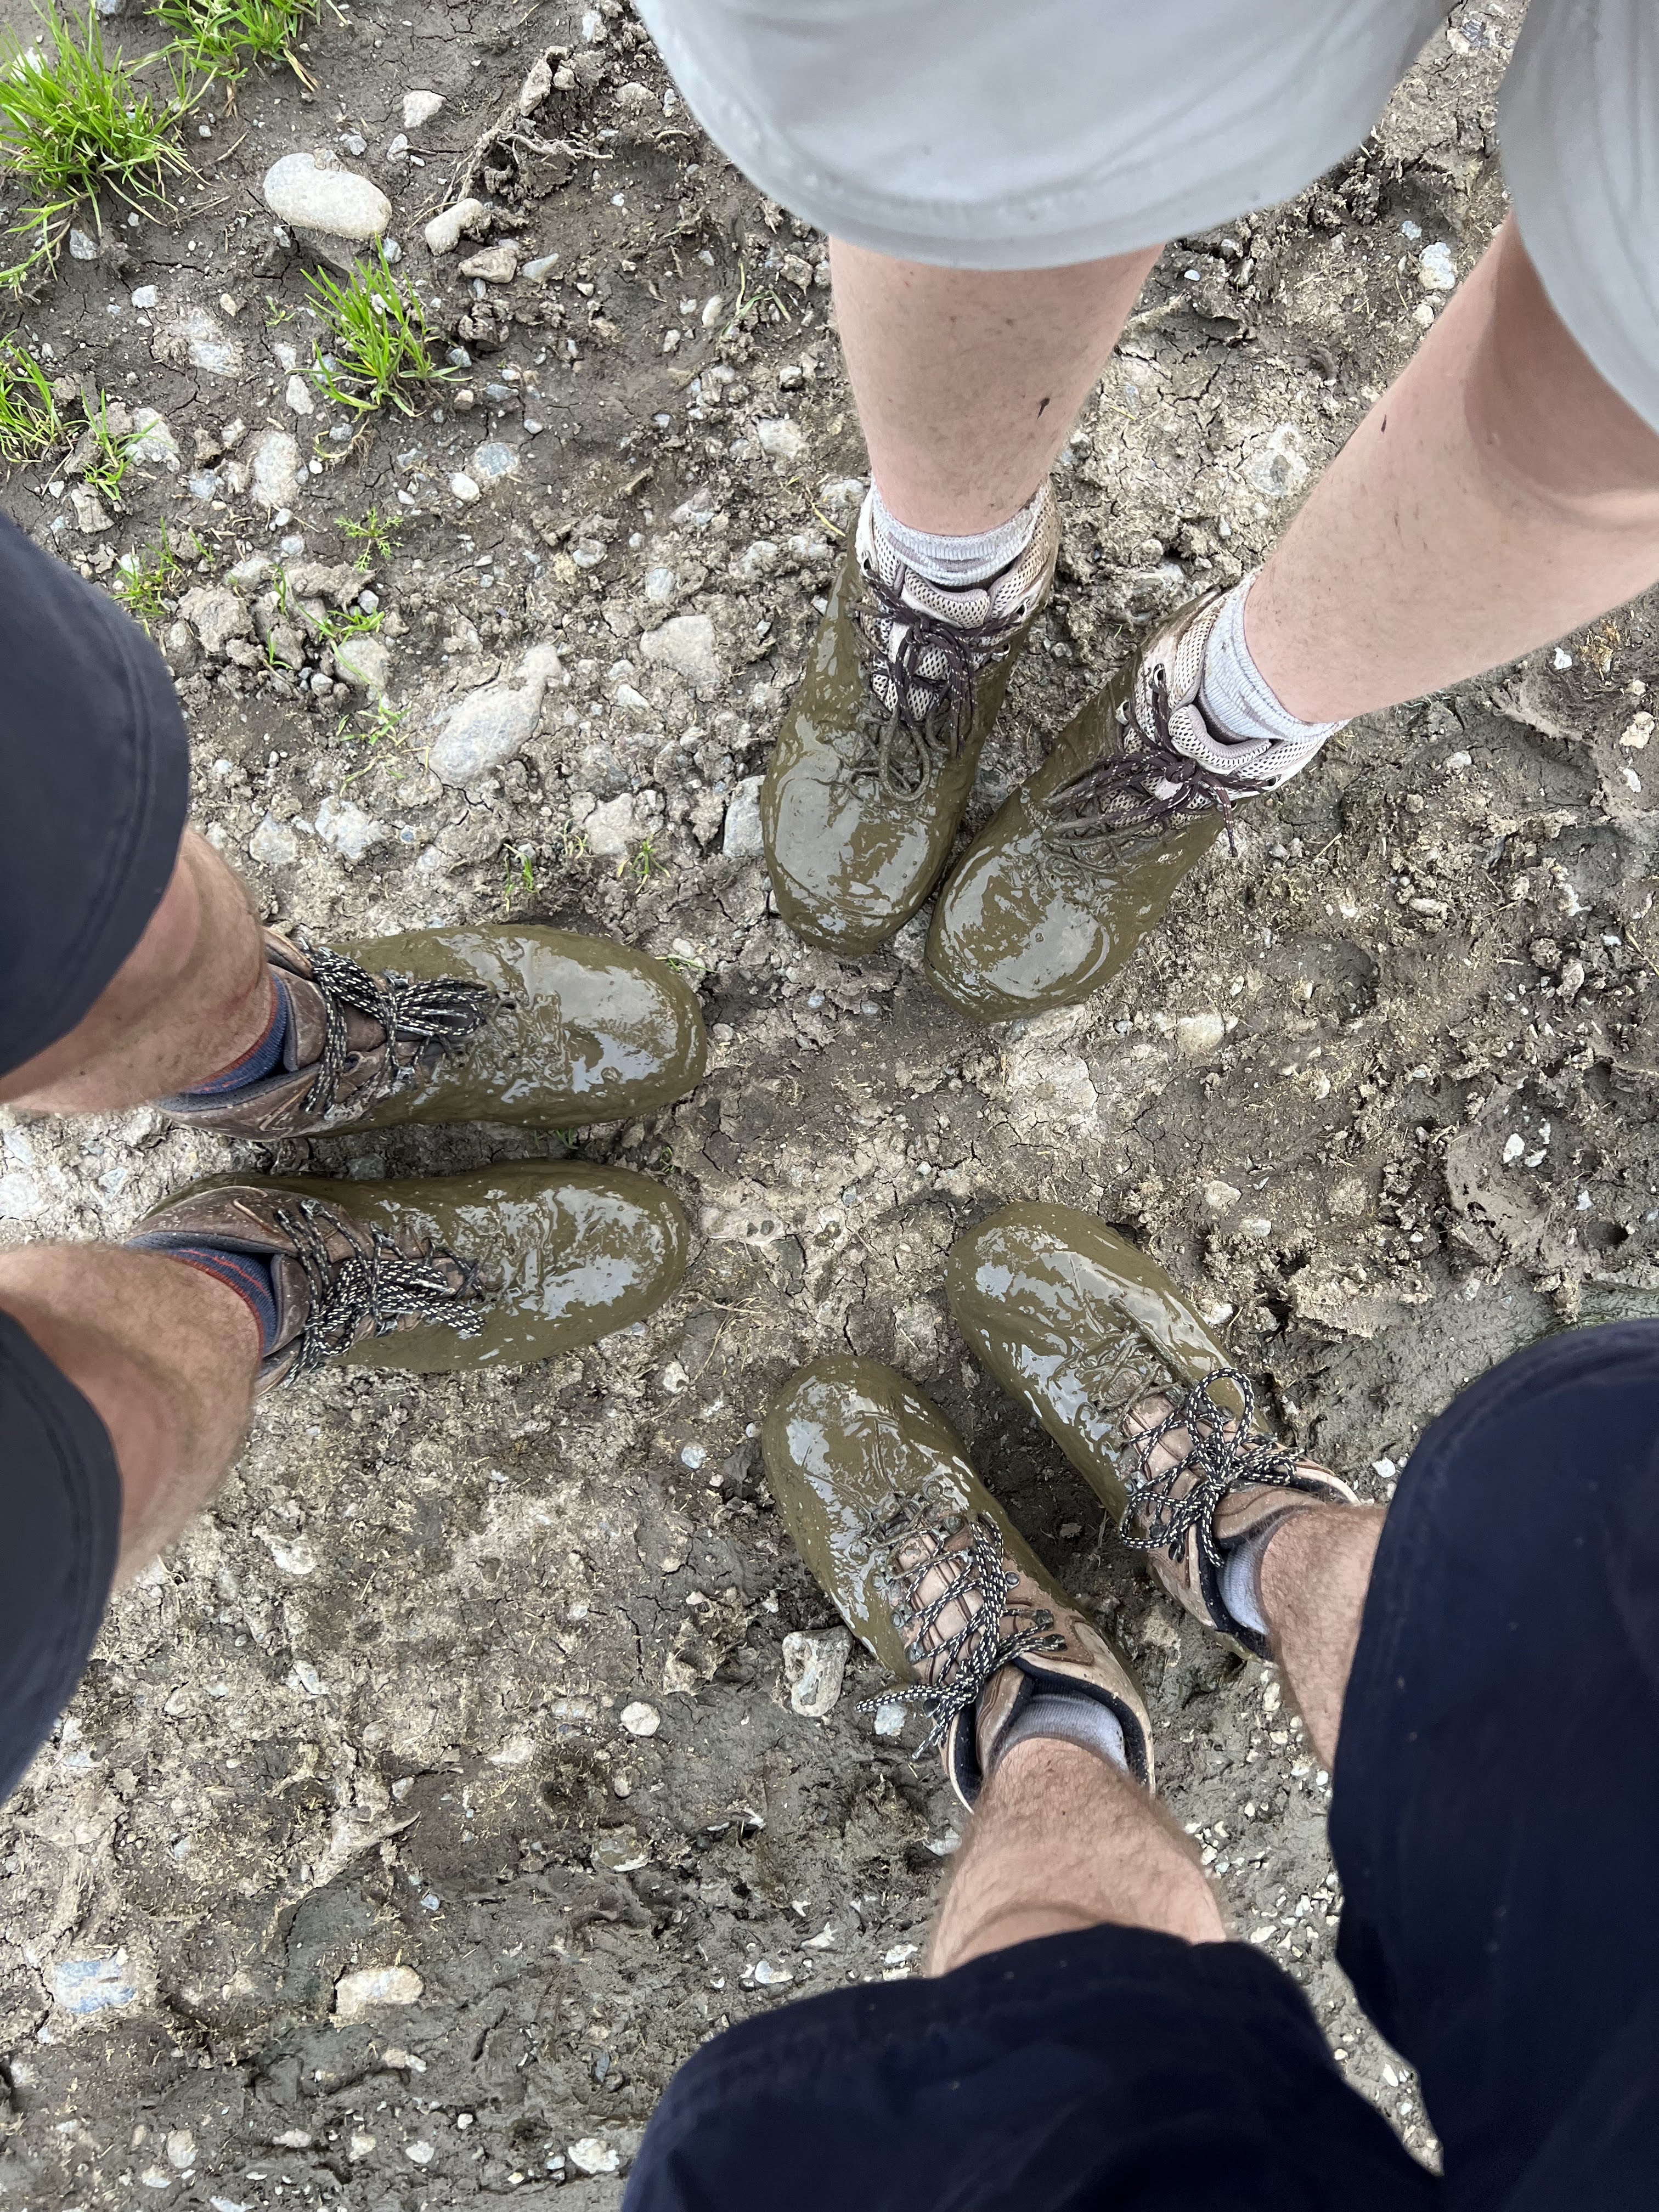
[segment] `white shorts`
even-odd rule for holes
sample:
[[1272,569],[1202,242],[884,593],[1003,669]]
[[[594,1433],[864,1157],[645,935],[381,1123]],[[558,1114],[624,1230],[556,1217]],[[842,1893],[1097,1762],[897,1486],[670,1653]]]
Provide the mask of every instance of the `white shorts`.
[[[1449,12],[1445,0],[635,0],[668,68],[707,133],[762,191],[823,230],[887,255],[979,270],[1054,266],[1114,255],[1199,232],[1291,197],[1356,147],[1377,120],[1395,83]],[[1553,305],[1604,378],[1659,428],[1659,0],[1531,0],[1504,87],[1498,125],[1506,179],[1520,231]]]

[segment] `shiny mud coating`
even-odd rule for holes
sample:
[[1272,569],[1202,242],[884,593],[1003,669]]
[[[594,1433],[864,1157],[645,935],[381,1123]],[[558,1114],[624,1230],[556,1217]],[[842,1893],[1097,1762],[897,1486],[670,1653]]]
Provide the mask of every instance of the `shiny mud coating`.
[[[1005,1207],[956,1242],[947,1258],[946,1291],[952,1315],[967,1341],[1003,1387],[1034,1414],[1117,1518],[1127,1502],[1122,1471],[1134,1463],[1121,1421],[1125,1408],[1152,1393],[1180,1394],[1231,1362],[1165,1272],[1133,1246],[1086,1214],[1058,1205],[1031,1203]],[[1237,1407],[1231,1385],[1217,1385],[1217,1401]]]
[[1221,826],[1218,817],[1206,816],[1179,828],[1125,828],[1091,843],[1088,865],[1054,837],[1047,803],[1058,787],[1121,747],[1118,708],[1132,694],[1138,660],[1132,659],[1107,687],[1084,703],[1042,764],[1007,801],[953,869],[935,908],[927,948],[928,981],[957,1011],[981,1024],[1002,1022],[1084,1000],[1112,979],[1159,920],[1182,880],[1212,847]]
[[350,1115],[353,1129],[418,1122],[485,1121],[561,1128],[652,1113],[692,1089],[705,1071],[707,1041],[696,994],[678,974],[648,956],[607,939],[517,923],[407,933],[333,946],[378,975],[394,970],[418,978],[456,975],[483,984],[504,997],[459,1052],[360,1115]]
[[939,1520],[964,1520],[981,1511],[992,1515],[1000,1528],[1010,1561],[1048,1591],[1060,1589],[975,1474],[949,1423],[925,1396],[894,1370],[872,1360],[840,1354],[817,1359],[793,1374],[769,1404],[762,1425],[762,1448],[769,1488],[794,1544],[850,1629],[897,1680],[915,1680],[916,1674],[892,1618],[886,1555],[871,1534],[904,1500],[921,1494]]
[[465,1338],[442,1326],[419,1327],[371,1339],[341,1355],[337,1364],[428,1373],[535,1362],[587,1345],[647,1316],[674,1292],[684,1274],[690,1238],[685,1217],[672,1194],[653,1179],[623,1170],[546,1163],[515,1163],[464,1174],[383,1182],[315,1177],[220,1176],[176,1194],[179,1200],[233,1182],[320,1200],[406,1247],[413,1241],[430,1243],[477,1265],[492,1295],[481,1334]]
[[925,902],[947,860],[973,785],[981,753],[1030,632],[1029,623],[976,679],[972,725],[955,757],[929,744],[925,782],[915,798],[897,798],[886,792],[872,772],[857,770],[884,719],[864,673],[867,646],[854,617],[865,583],[851,545],[843,558],[802,678],[772,752],[760,800],[764,850],[777,908],[787,925],[806,942],[848,957],[866,954],[890,939]]

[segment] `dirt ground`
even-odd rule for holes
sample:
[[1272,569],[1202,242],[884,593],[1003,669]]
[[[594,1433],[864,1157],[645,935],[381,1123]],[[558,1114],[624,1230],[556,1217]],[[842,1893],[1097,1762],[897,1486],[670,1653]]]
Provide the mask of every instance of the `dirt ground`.
[[[1477,684],[1353,726],[1204,864],[1119,983],[1085,1008],[997,1034],[963,1027],[928,991],[916,923],[888,953],[847,965],[802,948],[771,918],[751,800],[858,492],[863,455],[832,329],[821,240],[762,202],[690,126],[642,31],[617,4],[532,6],[509,23],[422,0],[415,14],[329,9],[304,58],[319,89],[269,74],[209,115],[177,222],[113,223],[23,314],[30,340],[171,430],[110,530],[88,529],[50,467],[14,473],[5,501],[26,528],[97,574],[170,529],[191,561],[176,590],[216,586],[252,556],[338,566],[359,552],[337,519],[397,515],[402,528],[373,564],[395,726],[380,734],[308,633],[301,670],[224,653],[161,617],[196,739],[196,818],[277,915],[325,939],[507,914],[616,933],[677,960],[702,990],[714,1051],[700,1091],[653,1122],[573,1133],[574,1151],[665,1175],[700,1232],[685,1289],[647,1325],[535,1370],[427,1381],[335,1373],[270,1402],[214,1509],[116,1604],[76,1702],[0,1820],[0,2203],[48,2208],[339,2202],[372,2212],[418,2212],[488,2193],[610,2209],[664,2081],[712,2029],[815,1989],[913,1971],[959,1824],[944,1786],[857,1708],[880,1682],[859,1651],[826,1720],[791,1710],[780,1645],[832,1616],[780,1533],[754,1442],[766,1395],[804,1357],[845,1346],[895,1362],[939,1400],[1034,1543],[1123,1639],[1147,1686],[1170,1804],[1200,1838],[1239,1929],[1303,1983],[1351,2077],[1422,2151],[1431,2148],[1412,2076],[1363,2024],[1332,1956],[1340,1897],[1322,1837],[1327,1790],[1268,1667],[1239,1664],[1157,1596],[1056,1452],[965,1355],[940,1293],[952,1237],[1001,1201],[1038,1193],[1124,1227],[1189,1284],[1287,1428],[1381,1498],[1425,1425],[1474,1373],[1562,1322],[1659,1309],[1650,807],[1643,688],[1659,657],[1650,604]],[[1061,577],[980,780],[976,827],[1151,613],[1261,557],[1308,483],[1395,371],[1501,217],[1493,99],[1519,14],[1491,0],[1437,39],[1364,150],[1291,206],[1170,247],[1064,459]],[[341,450],[335,410],[291,410],[316,328],[258,191],[268,162],[291,148],[331,147],[391,195],[404,266],[471,364],[434,405]],[[0,1131],[0,1236],[118,1237],[163,1194],[228,1163],[369,1176],[566,1151],[567,1142],[479,1127],[254,1147],[190,1136],[147,1110],[70,1127],[9,1119]],[[566,151],[497,171],[497,227],[551,273],[475,286],[421,240],[458,165],[548,47],[556,75],[535,127]],[[464,791],[423,764],[437,719],[541,642],[560,655],[535,735]],[[406,91],[447,103],[395,153]]]

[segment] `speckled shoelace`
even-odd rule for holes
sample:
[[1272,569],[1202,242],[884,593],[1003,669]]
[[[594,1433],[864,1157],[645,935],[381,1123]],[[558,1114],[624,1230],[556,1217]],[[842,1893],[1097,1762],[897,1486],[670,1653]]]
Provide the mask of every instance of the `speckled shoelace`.
[[307,1375],[358,1341],[365,1321],[372,1323],[372,1334],[385,1334],[411,1316],[449,1328],[464,1339],[476,1336],[483,1329],[486,1294],[477,1265],[440,1248],[420,1259],[408,1256],[379,1230],[372,1231],[373,1248],[367,1255],[354,1248],[343,1260],[331,1259],[319,1221],[331,1225],[335,1210],[315,1200],[303,1199],[294,1207],[276,1208],[273,1219],[293,1240],[295,1256],[306,1277],[310,1301],[289,1382]]
[[384,1089],[392,1090],[402,1071],[391,1048],[398,1045],[436,1046],[441,1054],[453,1054],[476,1031],[496,1003],[495,994],[483,986],[449,977],[418,980],[396,973],[378,979],[348,956],[301,944],[325,1010],[325,1038],[317,1071],[303,1104],[307,1114],[325,1114],[331,1107],[349,1054],[345,1008],[350,1007],[382,1026],[388,1038]]
[[[973,723],[976,679],[1022,625],[1016,618],[993,618],[978,624],[956,625],[914,604],[879,576],[865,570],[862,580],[875,609],[859,608],[855,618],[866,641],[866,678],[881,720],[868,732],[868,743],[854,772],[873,774],[887,796],[901,802],[914,800],[925,789],[936,757],[951,760],[960,752]],[[896,647],[890,642],[896,630],[901,633]]]
[[1051,846],[1085,867],[1106,868],[1116,865],[1110,842],[1120,830],[1187,822],[1207,812],[1219,812],[1234,850],[1233,811],[1236,800],[1272,787],[1254,779],[1220,777],[1176,748],[1171,732],[1169,684],[1162,668],[1155,668],[1146,682],[1147,708],[1142,720],[1127,702],[1121,712],[1121,728],[1135,744],[1101,759],[1056,787],[1043,802],[1045,837]]
[[[1251,1429],[1255,1396],[1250,1381],[1239,1370],[1224,1367],[1192,1387],[1163,1419],[1142,1432],[1125,1429],[1139,1463],[1118,1534],[1127,1547],[1144,1552],[1164,1549],[1173,1562],[1181,1559],[1189,1533],[1196,1528],[1205,1556],[1218,1569],[1223,1559],[1212,1532],[1215,1510],[1229,1492],[1247,1483],[1298,1488],[1297,1455],[1293,1449]],[[1152,1457],[1166,1437],[1184,1430],[1189,1440],[1187,1452],[1168,1467],[1152,1474]],[[1239,1394],[1241,1412],[1235,1415],[1215,1402],[1212,1385],[1230,1382]],[[1184,1495],[1176,1495],[1179,1479],[1190,1472],[1195,1478]],[[1138,1516],[1144,1522],[1145,1534],[1131,1534],[1130,1521]]]
[[[1006,1562],[1002,1533],[992,1516],[981,1512],[971,1520],[969,1545],[953,1552],[945,1548],[964,1523],[927,1523],[915,1510],[902,1511],[878,1534],[878,1540],[895,1552],[914,1539],[932,1547],[909,1575],[891,1619],[906,1642],[906,1656],[914,1666],[933,1665],[933,1682],[897,1685],[861,1703],[858,1710],[870,1711],[892,1703],[919,1705],[933,1723],[914,1756],[922,1759],[941,1742],[959,1713],[974,1706],[986,1686],[1004,1666],[1028,1652],[1060,1653],[1066,1639],[1053,1629],[1053,1614],[1041,1607],[1031,1610],[1031,1626],[998,1634],[1020,1577]],[[953,1603],[963,1607],[964,1625],[949,1635],[933,1635],[938,1621]],[[944,1577],[940,1590],[923,1604],[921,1586],[935,1573]],[[971,1607],[967,1601],[976,1595],[981,1602]]]

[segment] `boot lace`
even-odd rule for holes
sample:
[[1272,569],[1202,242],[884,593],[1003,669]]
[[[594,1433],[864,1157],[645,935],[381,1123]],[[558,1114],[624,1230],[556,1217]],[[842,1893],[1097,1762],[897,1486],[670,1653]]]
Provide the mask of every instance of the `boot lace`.
[[302,946],[325,1009],[325,1037],[317,1071],[303,1103],[307,1113],[325,1114],[331,1109],[349,1054],[346,1010],[349,1006],[382,1026],[388,1040],[381,1089],[393,1089],[403,1070],[393,1048],[410,1045],[436,1058],[457,1052],[491,1012],[496,995],[483,986],[449,977],[418,980],[398,973],[375,977],[353,959],[324,947]]
[[343,1261],[331,1258],[322,1227],[337,1225],[337,1211],[313,1199],[302,1199],[295,1206],[276,1208],[273,1219],[290,1237],[308,1290],[308,1310],[289,1380],[298,1380],[358,1341],[368,1322],[373,1335],[386,1334],[408,1317],[451,1328],[463,1339],[477,1335],[484,1326],[482,1306],[487,1297],[477,1265],[439,1248],[420,1257],[404,1253],[378,1229],[368,1254],[354,1248]]
[[[1206,1559],[1218,1569],[1222,1557],[1212,1534],[1213,1515],[1224,1496],[1235,1487],[1249,1484],[1300,1488],[1296,1452],[1252,1428],[1255,1395],[1249,1381],[1240,1370],[1224,1367],[1198,1383],[1154,1425],[1130,1437],[1139,1464],[1119,1534],[1129,1548],[1147,1553],[1164,1548],[1173,1562],[1181,1559],[1189,1533],[1196,1528]],[[1166,1437],[1184,1430],[1189,1441],[1183,1456],[1154,1474],[1153,1456]],[[1237,1417],[1215,1402],[1212,1386],[1230,1382],[1239,1395],[1241,1409]],[[1130,1518],[1139,1517],[1146,1533],[1130,1533]],[[1189,1488],[1176,1495],[1182,1476],[1193,1476]]]
[[925,789],[938,764],[957,757],[972,727],[976,679],[988,663],[1000,656],[1021,623],[1017,617],[993,617],[976,624],[954,624],[911,603],[878,574],[866,570],[863,581],[874,606],[859,606],[854,618],[865,641],[866,680],[881,720],[872,717],[864,732],[865,746],[853,772],[873,775],[885,796],[902,803],[914,801]]
[[1102,871],[1116,865],[1112,840],[1122,830],[1185,822],[1218,810],[1225,825],[1230,850],[1237,852],[1233,825],[1234,800],[1272,787],[1256,779],[1220,777],[1176,748],[1171,731],[1167,672],[1156,665],[1119,713],[1123,738],[1135,742],[1091,764],[1055,787],[1042,803],[1046,818],[1043,833],[1049,845],[1085,866]]
[[[921,1705],[933,1724],[914,1756],[921,1760],[943,1741],[958,1715],[974,1705],[988,1683],[1006,1665],[1026,1653],[1058,1653],[1066,1648],[1048,1610],[1010,1606],[1020,1577],[1006,1562],[1003,1535],[993,1516],[981,1511],[968,1524],[971,1540],[959,1550],[945,1548],[964,1525],[961,1521],[928,1522],[920,1502],[913,1501],[873,1533],[877,1542],[895,1553],[914,1539],[921,1540],[925,1554],[910,1571],[891,1618],[906,1641],[906,1657],[914,1667],[930,1666],[933,1680],[893,1686],[860,1703],[860,1711],[893,1703]],[[952,1604],[963,1608],[963,1625],[946,1635],[937,1624]],[[932,1576],[939,1577],[939,1589],[923,1602],[921,1587]],[[1017,1626],[1020,1615],[1029,1611],[1030,1626]],[[1005,1617],[1013,1625],[1003,1634]]]

